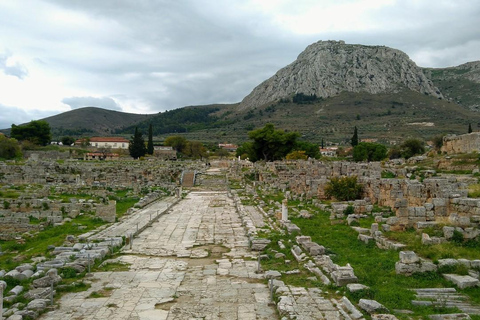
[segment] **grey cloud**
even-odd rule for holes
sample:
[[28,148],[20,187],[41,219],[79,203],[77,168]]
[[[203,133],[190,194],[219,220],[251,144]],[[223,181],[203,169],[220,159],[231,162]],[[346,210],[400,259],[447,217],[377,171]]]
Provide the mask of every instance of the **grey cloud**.
[[70,106],[72,110],[84,107],[97,107],[112,110],[121,111],[122,109],[112,98],[108,97],[97,98],[95,97],[72,97],[68,98],[64,98],[61,102]]
[[16,62],[12,65],[7,64],[7,60],[13,55],[8,51],[0,55],[0,69],[7,75],[15,76],[16,77],[20,79],[24,79],[28,75],[28,71],[25,66],[18,62]]
[[107,29],[98,28],[95,32],[83,32],[82,28],[56,29],[46,24],[26,30],[33,41],[27,41],[35,50],[36,58],[51,68],[64,71],[70,87],[79,88],[86,92],[96,92],[108,96],[103,98],[83,97],[64,98],[63,102],[74,108],[91,105],[120,111],[119,105],[111,97],[119,101],[142,101],[154,112],[191,105],[241,101],[254,87],[294,60],[306,46],[319,40],[344,40],[348,43],[356,43],[370,45],[384,45],[404,51],[420,66],[437,67],[457,65],[472,60],[480,59],[480,35],[478,23],[480,4],[473,1],[459,0],[449,2],[404,0],[373,13],[370,21],[383,27],[361,32],[353,30],[348,32],[327,32],[310,35],[297,35],[281,29],[259,13],[252,12],[235,15],[235,6],[243,1],[167,0],[148,0],[142,1],[120,0],[44,0],[51,5],[88,16],[94,23],[105,23]]

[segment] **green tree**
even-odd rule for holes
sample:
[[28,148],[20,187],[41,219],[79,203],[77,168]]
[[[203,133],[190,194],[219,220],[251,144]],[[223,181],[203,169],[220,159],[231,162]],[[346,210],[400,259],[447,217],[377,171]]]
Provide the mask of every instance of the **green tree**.
[[243,161],[244,160],[248,158],[254,153],[253,148],[253,143],[249,141],[242,144],[236,151],[236,157],[240,157]]
[[354,133],[351,139],[351,145],[354,147],[358,145],[359,141],[357,128],[355,125],[354,129]]
[[62,137],[61,141],[63,145],[68,146],[72,145],[75,141],[75,139],[74,138],[69,136],[64,136],[66,137]]
[[387,158],[387,148],[381,144],[373,143],[361,142],[353,148],[353,157],[354,161],[380,161]]
[[39,145],[47,145],[51,140],[51,131],[50,126],[47,121],[41,120],[36,120],[24,125],[19,126],[12,124],[11,129],[11,137],[19,141],[29,141],[34,144]]
[[8,138],[0,133],[0,159],[3,159],[7,160],[21,157],[21,153],[19,144],[17,140],[12,138]]
[[149,126],[148,136],[147,153],[151,155],[153,155],[154,151],[153,138],[153,128],[151,122]]
[[330,198],[334,198],[340,201],[346,201],[353,200],[361,198],[363,187],[357,181],[357,176],[345,176],[343,177],[332,177],[325,187],[325,195]]
[[297,141],[294,150],[299,151],[304,151],[306,156],[311,158],[314,159],[319,159],[321,156],[318,145],[313,143],[302,141]]
[[135,159],[142,157],[146,154],[146,150],[145,143],[142,133],[138,131],[138,129],[136,126],[134,135],[131,138],[129,145],[129,152],[131,156]]
[[187,140],[183,137],[179,136],[170,136],[166,138],[164,142],[165,145],[173,147],[177,152],[183,152],[187,144]]
[[296,140],[300,135],[296,132],[285,132],[282,130],[275,130],[274,125],[270,123],[263,128],[249,132],[249,138],[253,140],[251,151],[249,157],[251,161],[263,160],[268,161],[280,160],[293,150],[296,144]]
[[423,141],[419,139],[412,138],[403,142],[401,146],[400,145],[401,152],[403,157],[407,159],[411,157],[416,155],[423,154],[425,151],[424,143]]
[[468,129],[468,133],[472,133],[473,129],[472,131],[471,123],[469,123]]
[[202,143],[197,141],[187,141],[187,143],[184,149],[184,154],[189,157],[196,159],[202,158],[206,156],[206,150]]
[[222,159],[229,156],[229,151],[225,150],[227,149],[220,148],[219,149],[215,151],[215,155],[221,158]]

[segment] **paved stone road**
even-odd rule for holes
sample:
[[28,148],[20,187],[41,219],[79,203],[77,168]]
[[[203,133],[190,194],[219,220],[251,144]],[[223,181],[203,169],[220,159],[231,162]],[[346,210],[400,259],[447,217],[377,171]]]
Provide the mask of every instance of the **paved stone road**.
[[[269,305],[269,291],[266,285],[260,280],[262,276],[255,273],[258,266],[254,256],[248,249],[248,241],[239,216],[235,209],[233,201],[223,192],[192,192],[144,231],[134,241],[132,250],[127,247],[118,261],[131,264],[130,271],[118,272],[97,272],[92,277],[92,286],[88,291],[65,295],[60,302],[60,308],[44,315],[43,319],[191,319],[278,319],[273,306]],[[127,230],[133,225],[119,226],[103,233],[108,235]],[[105,297],[95,298],[86,298],[94,291],[102,293]],[[168,203],[161,202],[151,207],[155,211],[157,206],[168,206]],[[144,219],[148,213],[143,213]]]

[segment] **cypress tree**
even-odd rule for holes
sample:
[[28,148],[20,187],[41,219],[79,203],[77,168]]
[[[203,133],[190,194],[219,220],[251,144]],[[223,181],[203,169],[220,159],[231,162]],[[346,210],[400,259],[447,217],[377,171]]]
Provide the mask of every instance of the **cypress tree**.
[[355,125],[354,129],[354,133],[351,139],[351,144],[353,147],[357,146],[359,142],[358,137],[357,127]]
[[147,148],[147,152],[149,155],[153,155],[154,151],[153,140],[153,130],[151,122],[149,126],[148,141]]
[[468,133],[472,133],[473,129],[472,131],[471,123],[469,123],[468,129]]
[[129,150],[130,154],[134,159],[138,159],[146,154],[146,151],[145,142],[141,132],[138,131],[138,127],[136,127],[135,130],[134,136],[132,136],[129,145]]

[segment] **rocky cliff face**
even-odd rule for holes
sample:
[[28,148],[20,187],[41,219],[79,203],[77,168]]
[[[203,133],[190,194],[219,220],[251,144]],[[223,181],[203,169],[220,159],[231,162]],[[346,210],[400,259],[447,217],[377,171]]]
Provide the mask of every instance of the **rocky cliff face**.
[[383,92],[394,91],[399,87],[406,87],[412,90],[441,98],[441,93],[425,75],[422,70],[404,53],[398,50],[382,46],[370,46],[346,44],[342,41],[320,41],[307,47],[294,62],[278,71],[275,75],[258,86],[241,102],[240,109],[247,109],[263,105],[279,99],[289,97],[294,93],[313,94],[324,98],[334,96],[343,91],[358,92],[362,91],[374,94]]

